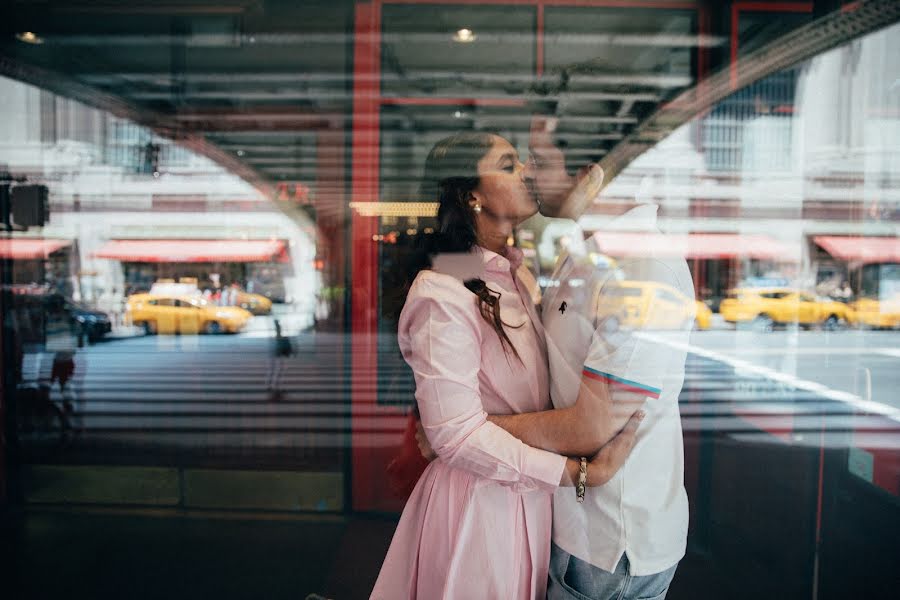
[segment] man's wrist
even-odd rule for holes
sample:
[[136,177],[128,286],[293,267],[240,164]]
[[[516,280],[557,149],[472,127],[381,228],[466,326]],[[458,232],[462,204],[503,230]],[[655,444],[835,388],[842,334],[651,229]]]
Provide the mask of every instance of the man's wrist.
[[592,460],[589,463],[587,482],[587,487],[596,487],[605,485],[610,480],[608,461],[600,457],[596,457]]

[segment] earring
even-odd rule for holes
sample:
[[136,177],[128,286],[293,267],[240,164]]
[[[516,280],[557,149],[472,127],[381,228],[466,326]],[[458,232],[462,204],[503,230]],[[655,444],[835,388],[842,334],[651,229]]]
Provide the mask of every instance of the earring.
[[480,214],[482,210],[482,207],[480,202],[476,200],[471,205],[472,209],[476,214]]

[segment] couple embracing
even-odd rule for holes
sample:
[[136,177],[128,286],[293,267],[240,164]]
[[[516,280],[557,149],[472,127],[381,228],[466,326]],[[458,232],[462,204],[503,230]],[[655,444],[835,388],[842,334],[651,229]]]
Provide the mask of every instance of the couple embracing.
[[[415,273],[400,318],[397,337],[405,360],[413,370],[422,431],[434,458],[421,476],[403,512],[371,597],[379,600],[664,598],[686,546],[688,507],[683,481],[683,444],[677,400],[682,384],[685,356],[679,347],[597,310],[600,302],[623,291],[622,280],[666,284],[693,298],[691,278],[684,259],[643,255],[612,266],[597,266],[588,245],[578,244],[560,256],[540,305],[535,304],[534,282],[522,265],[522,252],[507,244],[516,226],[536,213],[575,220],[598,198],[604,174],[597,164],[567,165],[564,144],[557,143],[554,119],[534,117],[525,165],[507,139],[487,133],[461,133],[436,143],[426,162],[422,191],[439,202],[435,253],[429,267]],[[601,231],[656,232],[656,206],[643,204],[615,214]],[[676,333],[689,335],[689,324]]]

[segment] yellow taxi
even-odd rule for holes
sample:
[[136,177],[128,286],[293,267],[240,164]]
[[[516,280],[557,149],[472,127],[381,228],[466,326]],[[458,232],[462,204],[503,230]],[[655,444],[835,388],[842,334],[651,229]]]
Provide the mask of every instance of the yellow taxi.
[[236,305],[250,312],[254,315],[267,315],[271,313],[272,307],[272,303],[270,299],[260,294],[256,294],[243,291],[239,291],[237,297]]
[[851,303],[851,307],[855,310],[856,322],[864,327],[900,329],[900,294],[888,299],[882,300],[871,298],[861,298]]
[[703,302],[696,299],[695,304],[696,309],[695,316],[695,329],[706,330],[711,326],[712,316],[712,310]]
[[[262,295],[247,292],[234,286],[223,291],[223,296],[228,302],[230,306],[238,306],[249,311],[254,315],[266,315],[271,313],[272,303],[270,299]],[[149,293],[158,295],[177,296],[198,296],[202,294],[198,286],[198,278],[190,277],[182,277],[176,281],[170,278],[156,280]],[[233,296],[228,293],[233,289],[235,293]]]
[[631,329],[660,330],[682,329],[691,323],[695,329],[708,329],[711,322],[711,311],[705,304],[688,297],[675,288],[666,284],[646,281],[624,280],[605,284],[595,297],[597,319],[615,319],[618,326]]
[[253,316],[250,312],[239,307],[221,307],[210,303],[200,296],[192,295],[186,296],[160,295],[141,293],[128,297],[126,305],[126,321],[138,327],[143,327],[147,334],[191,334],[204,333],[211,334],[239,332]]
[[761,331],[772,331],[776,325],[794,323],[807,327],[820,326],[830,330],[839,329],[855,322],[855,311],[846,304],[831,300],[820,299],[811,294],[787,287],[774,287],[772,288],[740,288],[732,290],[720,304],[719,311],[726,322],[737,324],[749,324]]

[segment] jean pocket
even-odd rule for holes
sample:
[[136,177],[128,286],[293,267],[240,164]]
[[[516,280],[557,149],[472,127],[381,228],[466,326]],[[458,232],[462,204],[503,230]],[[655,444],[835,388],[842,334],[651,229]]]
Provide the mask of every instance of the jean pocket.
[[570,556],[568,560],[562,581],[563,586],[576,600],[593,600],[599,594],[604,594],[607,590],[596,589],[595,583],[585,570],[586,564],[580,562],[577,558]]
[[592,598],[584,594],[573,587],[564,576],[559,582],[560,586],[573,598],[576,600],[593,600]]
[[564,556],[553,556],[550,569],[550,587],[558,586],[557,594],[549,590],[548,597],[556,600],[564,596],[568,599],[579,600],[592,600],[590,597],[577,590],[571,583],[571,570],[572,556],[565,553]]

